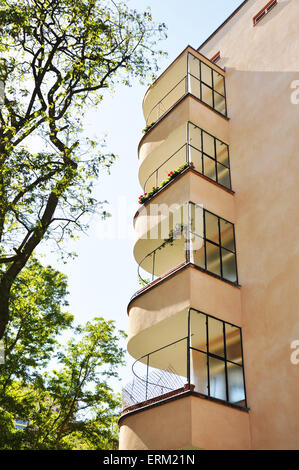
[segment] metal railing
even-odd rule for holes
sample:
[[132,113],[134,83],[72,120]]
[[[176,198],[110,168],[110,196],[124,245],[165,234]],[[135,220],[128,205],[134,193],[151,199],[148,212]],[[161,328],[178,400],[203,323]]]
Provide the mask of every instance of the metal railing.
[[[186,354],[187,356],[187,336],[178,340],[141,357],[134,362],[132,366],[132,370],[134,377],[133,381],[125,386],[122,390],[122,409],[125,410],[125,409],[143,402],[157,398],[185,387],[188,381],[186,371],[186,376],[182,376],[176,371],[175,364],[169,362],[162,368],[155,368],[150,366],[151,362],[155,362],[155,355],[164,353],[164,351],[171,348],[179,343],[185,342]],[[145,369],[144,373],[141,375],[135,370],[137,365],[142,365]]]
[[[137,272],[138,278],[142,286],[145,286],[150,283],[157,279],[167,272],[171,271],[180,266],[186,263],[188,259],[188,252],[183,245],[177,256],[179,257],[178,262],[173,263],[174,258],[172,255],[169,259],[171,265],[160,274],[160,265],[157,269],[157,259],[161,249],[165,260],[165,249],[170,248],[177,247],[178,243],[186,244],[186,234],[182,233],[187,230],[180,228],[179,230],[175,230],[172,235],[156,248],[142,258],[138,265]],[[145,271],[151,275],[151,279],[144,279],[140,272],[142,268]]]
[[[144,184],[144,193],[150,190],[148,186],[153,185],[157,187],[161,184],[162,180],[167,178],[169,172],[175,169],[180,166],[180,164],[188,163],[188,147],[187,143],[185,143],[152,172],[147,178]],[[171,167],[166,165],[171,162]],[[175,158],[179,160],[178,162],[175,162]]]
[[183,96],[188,93],[187,76],[186,74],[167,94],[163,95],[163,98],[156,103],[148,114],[146,118],[146,124],[148,125],[156,121],[163,115]]

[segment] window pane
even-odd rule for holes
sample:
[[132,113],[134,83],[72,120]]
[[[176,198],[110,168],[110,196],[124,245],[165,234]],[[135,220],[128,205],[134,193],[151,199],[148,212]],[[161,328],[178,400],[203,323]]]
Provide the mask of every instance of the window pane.
[[208,317],[208,323],[209,345],[209,353],[211,353],[224,358],[224,347],[223,326],[223,322],[219,320],[215,319],[211,317]]
[[202,62],[201,63],[201,81],[205,83],[211,87],[212,87],[212,69]]
[[223,166],[222,164],[218,163],[217,162],[217,167],[218,183],[230,189],[231,186],[230,181],[230,174],[229,169]]
[[190,249],[190,262],[204,269],[205,269],[205,258],[204,243],[204,239],[201,237],[191,234]]
[[203,223],[203,210],[201,206],[191,203],[190,204],[190,218],[191,218],[190,222],[191,232],[193,232],[202,237],[204,236]]
[[200,86],[200,81],[196,78],[192,77],[194,76],[189,75],[189,84],[190,88],[188,91],[195,96],[200,99],[201,95]]
[[242,367],[233,364],[227,363],[228,381],[229,401],[232,403],[238,403],[241,405],[243,405],[242,401],[245,400],[244,383],[243,375],[243,371]]
[[219,244],[219,234],[218,217],[211,213],[207,211],[205,211],[205,220],[206,238],[214,242],[215,243]]
[[229,167],[229,161],[228,150],[228,146],[224,143],[216,139],[216,151],[217,161],[228,167]]
[[190,360],[191,384],[195,384],[195,391],[203,394],[208,395],[208,385],[207,362],[207,358],[206,354],[190,349]]
[[209,357],[210,384],[210,396],[223,400],[227,400],[226,390],[225,371],[225,362],[211,357]]
[[219,247],[212,244],[208,242],[206,242],[206,258],[207,256],[206,262],[207,266],[207,270],[219,276],[220,276],[221,272],[220,271],[220,260]]
[[235,251],[234,235],[233,224],[223,219],[220,219],[220,223],[221,241],[221,246],[229,250],[234,251]]
[[200,62],[196,57],[191,54],[190,53],[188,57],[189,59],[189,73],[190,73],[197,78],[201,77],[200,76]]
[[225,95],[224,81],[224,77],[220,74],[217,72],[213,70],[214,88],[214,90],[223,95]]
[[219,112],[224,115],[226,115],[226,111],[225,98],[216,92],[214,92],[214,108]]
[[203,131],[203,151],[208,155],[213,158],[215,158],[215,147],[214,143],[215,139],[209,134]]
[[190,310],[190,346],[203,351],[206,352],[206,341],[207,343],[206,336],[206,315],[196,312],[198,311]]
[[236,267],[235,254],[228,251],[222,248],[221,250],[222,256],[222,260],[223,278],[228,280],[232,282],[236,282],[237,280]]
[[196,170],[200,172],[200,173],[204,172],[202,170],[202,155],[201,151],[198,150],[193,147],[189,146],[189,151],[190,163],[192,162]]
[[202,83],[202,101],[212,107],[213,107],[213,102],[212,89],[211,89]]
[[205,155],[204,154],[203,159],[204,169],[203,174],[209,178],[210,178],[215,181],[216,181],[216,161]]
[[199,150],[201,150],[202,146],[202,139],[201,135],[202,133],[201,129],[196,126],[192,125],[194,124],[189,124],[189,143],[194,147]]
[[241,365],[242,363],[242,352],[241,348],[240,329],[226,323],[225,325],[226,341],[226,348],[227,360],[235,362]]

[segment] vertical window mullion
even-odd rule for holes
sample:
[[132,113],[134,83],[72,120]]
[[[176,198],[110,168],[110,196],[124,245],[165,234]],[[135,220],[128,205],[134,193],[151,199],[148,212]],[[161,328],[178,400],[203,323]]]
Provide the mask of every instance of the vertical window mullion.
[[202,73],[201,66],[202,62],[200,60],[199,62],[199,70],[200,74],[199,72],[200,89],[200,99],[202,102],[202,80],[201,76],[202,78]]
[[235,265],[236,269],[236,283],[239,284],[238,279],[238,274],[237,257],[236,243],[235,230],[235,224],[232,224],[233,230],[234,246]]
[[223,272],[222,259],[221,242],[221,234],[220,223],[220,219],[221,218],[217,217],[218,221],[218,227],[219,243],[219,248],[220,264],[220,273],[222,279],[223,277]]
[[204,233],[204,248],[205,264],[205,270],[207,270],[207,263],[206,246],[206,220],[205,216],[206,212],[204,208],[203,211],[203,217]]
[[210,396],[210,377],[209,360],[209,336],[208,321],[208,317],[206,314],[206,342],[207,360],[207,367],[208,391],[208,396]]
[[213,69],[209,68],[211,69],[212,83],[212,99],[213,109],[215,109],[215,103],[214,88],[214,76]]
[[242,364],[243,380],[243,384],[245,400],[245,406],[247,409],[247,403],[246,386],[245,379],[244,364],[243,347],[242,330],[243,329],[239,328],[240,332],[240,336],[241,350]]
[[224,350],[225,368],[225,373],[226,391],[226,399],[228,403],[229,401],[229,397],[228,380],[227,365],[227,361],[226,344],[226,337],[225,326],[225,322],[223,322],[223,332]]
[[204,168],[204,164],[203,151],[204,153],[203,144],[203,131],[201,128],[201,151],[202,167],[202,172],[203,176],[205,173]]
[[217,156],[216,139],[214,136],[214,153],[215,159],[214,157],[215,165],[216,181],[218,184],[218,173]]

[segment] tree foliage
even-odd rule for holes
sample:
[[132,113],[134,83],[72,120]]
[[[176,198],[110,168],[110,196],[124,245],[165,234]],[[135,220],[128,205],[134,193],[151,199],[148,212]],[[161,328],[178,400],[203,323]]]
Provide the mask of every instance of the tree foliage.
[[[112,321],[106,321],[102,318],[96,318],[82,327],[72,327],[73,316],[63,310],[67,305],[65,298],[67,291],[66,279],[62,274],[49,267],[44,268],[36,260],[32,260],[21,273],[13,289],[14,305],[11,321],[5,334],[6,357],[4,365],[0,365],[0,449],[109,449],[117,447],[117,416],[119,412],[119,400],[107,382],[110,377],[117,377],[117,367],[122,364],[124,351],[118,345],[119,338],[124,333],[116,332]],[[63,330],[71,331],[71,337],[66,346],[59,345],[58,336]],[[16,429],[16,420],[21,420],[25,425],[24,429]],[[56,369],[50,370],[51,361],[55,357]]]
[[[101,143],[83,137],[82,126],[84,112],[89,105],[97,106],[103,98],[105,88],[114,88],[117,83],[129,84],[132,77],[143,78],[156,68],[156,59],[160,53],[156,48],[157,41],[164,35],[164,24],[155,25],[149,11],[140,13],[127,7],[126,3],[110,0],[2,0],[0,11],[0,32],[1,36],[0,53],[0,226],[0,339],[3,335],[9,316],[9,305],[12,286],[40,242],[45,239],[54,239],[58,244],[67,236],[73,236],[75,229],[82,229],[87,220],[81,217],[96,210],[105,215],[102,203],[95,200],[92,191],[93,183],[102,167],[109,168],[115,158],[114,154],[105,154]],[[33,151],[36,142],[40,143],[38,152]]]

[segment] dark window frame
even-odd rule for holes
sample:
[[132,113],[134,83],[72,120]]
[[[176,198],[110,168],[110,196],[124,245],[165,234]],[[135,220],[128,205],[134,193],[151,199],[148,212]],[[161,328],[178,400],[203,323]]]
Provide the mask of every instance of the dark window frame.
[[[195,206],[200,207],[203,212],[203,237],[195,232],[192,231],[191,222],[191,217],[189,217],[188,227],[189,237],[192,235],[200,238],[203,240],[204,248],[205,263],[204,267],[198,266],[206,272],[215,276],[222,280],[228,281],[235,285],[239,285],[238,280],[237,252],[236,246],[235,227],[233,223],[217,215],[197,204],[189,200],[189,207],[192,203]],[[207,264],[207,243],[211,244],[219,249],[220,275],[219,275],[208,269]],[[234,281],[230,280],[223,276],[223,259],[222,250],[225,250],[230,253],[234,255],[235,268],[236,280]],[[231,225],[233,230],[233,234],[234,250],[231,250],[221,244],[221,236],[220,219]],[[219,244],[207,237],[206,222],[206,213],[210,214],[218,219],[218,236]],[[191,252],[191,248],[189,243],[189,249]],[[190,255],[190,254],[186,256],[190,259]]]
[[[188,51],[187,62],[187,74],[195,79],[200,82],[200,96],[199,98],[203,103],[223,116],[227,117],[227,110],[226,87],[226,82],[225,77],[223,74],[216,70],[205,62],[194,55]],[[219,74],[223,78],[224,88],[224,94],[220,93],[214,89],[214,74]],[[191,55],[195,59],[199,62],[199,71],[198,78],[189,71],[189,59]],[[202,64],[211,70],[212,86],[206,83],[202,78]],[[224,114],[215,107],[215,94],[220,96],[224,98],[225,108]],[[203,100],[203,85],[209,88],[211,92],[212,100],[212,106],[207,103],[207,102]],[[189,80],[187,80],[188,87],[189,89]]]
[[[210,180],[217,183],[217,184],[230,190],[232,190],[231,174],[229,145],[220,139],[196,125],[189,120],[187,123],[187,144],[192,148],[197,151],[201,153],[202,170],[200,173]],[[201,133],[201,150],[194,146],[190,142],[190,131],[189,126],[191,125],[195,128],[199,129]],[[228,160],[228,166],[218,161],[217,156],[217,141],[226,146],[227,150]],[[204,133],[213,138],[214,140],[214,152],[215,158],[204,151],[204,145],[203,141]],[[204,156],[209,158],[209,159],[213,160],[215,167],[215,174],[216,178],[215,180],[207,175],[205,172],[204,163]],[[228,169],[229,181],[229,187],[219,181],[218,174],[218,165],[221,165],[223,168]]]
[[[229,393],[228,372],[227,364],[229,363],[242,369],[244,397],[244,407],[247,408],[247,402],[246,389],[244,365],[243,345],[242,328],[236,325],[218,318],[214,316],[201,311],[194,308],[190,307],[188,314],[188,360],[187,362],[190,366],[190,351],[192,350],[200,352],[202,354],[206,355],[207,361],[207,388],[208,392],[205,396],[216,398],[211,393],[210,359],[210,357],[224,362],[225,368],[226,400],[222,400],[232,404],[235,403],[230,401]],[[197,314],[205,316],[206,332],[205,331],[206,341],[206,351],[196,348],[191,346],[191,312],[195,312]],[[228,325],[239,330],[240,338],[241,360],[241,364],[228,359],[227,359],[226,336],[226,325]],[[222,323],[224,354],[223,356],[210,352],[209,341],[209,318]],[[190,371],[188,370],[189,389],[190,387]]]
[[276,0],[270,0],[253,18],[253,26],[254,26],[260,22],[278,3],[278,1]]

